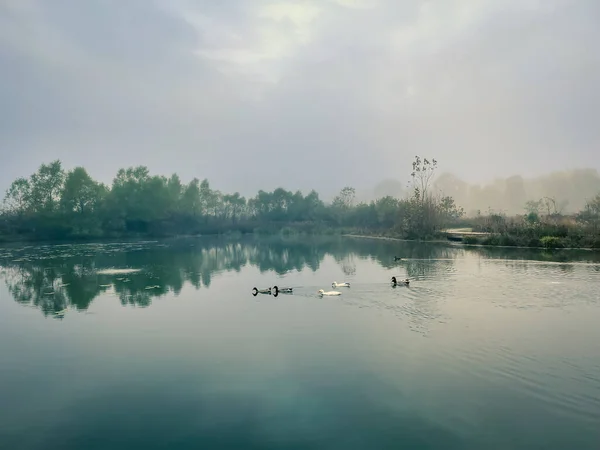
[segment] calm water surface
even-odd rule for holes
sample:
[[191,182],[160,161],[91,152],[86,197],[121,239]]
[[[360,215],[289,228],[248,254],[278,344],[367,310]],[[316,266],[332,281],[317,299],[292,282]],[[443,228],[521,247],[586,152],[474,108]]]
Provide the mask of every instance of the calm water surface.
[[[592,253],[540,253],[515,250],[487,250],[345,238],[289,240],[221,240],[199,239],[150,242],[50,246],[0,247],[0,448],[13,449],[352,449],[600,449],[600,257]],[[295,286],[294,295],[251,295],[251,288],[274,286]],[[340,297],[316,297],[317,289],[331,290],[332,281],[350,281]],[[412,278],[410,287],[390,287],[391,275]],[[394,254],[407,259],[393,262]]]

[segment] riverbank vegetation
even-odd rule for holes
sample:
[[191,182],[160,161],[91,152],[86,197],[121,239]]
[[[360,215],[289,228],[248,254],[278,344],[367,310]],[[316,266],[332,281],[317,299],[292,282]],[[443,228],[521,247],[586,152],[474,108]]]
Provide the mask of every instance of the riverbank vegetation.
[[600,248],[600,194],[588,201],[582,210],[574,214],[563,214],[561,205],[551,197],[525,202],[523,214],[510,216],[490,209],[487,214],[476,213],[467,218],[452,196],[444,194],[433,182],[438,163],[434,159],[415,157],[410,174],[410,192],[402,198],[385,196],[370,202],[357,202],[354,187],[344,187],[332,202],[324,202],[314,190],[307,193],[288,191],[280,187],[271,192],[259,191],[254,197],[246,199],[238,193],[228,194],[213,189],[207,179],[194,179],[185,184],[176,173],[168,177],[152,174],[143,166],[120,169],[109,186],[95,181],[82,166],[66,172],[59,160],[44,164],[28,178],[19,178],[12,183],[6,194],[0,215],[0,241],[47,240],[71,240],[132,237],[162,237],[182,235],[299,234],[349,234],[425,240],[445,237],[443,230],[450,227],[467,227],[486,236],[465,235],[463,242],[467,244],[554,248]]
[[553,198],[544,198],[538,201],[531,201],[527,202],[524,214],[508,217],[504,214],[490,211],[487,215],[480,215],[465,220],[463,224],[471,227],[472,231],[490,233],[485,236],[467,236],[463,239],[464,243],[469,244],[553,248],[587,248],[600,249],[600,193],[587,202],[584,209],[575,214],[566,215],[557,212]]
[[7,191],[0,219],[0,239],[9,240],[52,240],[98,238],[103,237],[197,235],[233,233],[286,234],[298,233],[321,234],[355,231],[368,234],[387,233],[406,238],[429,238],[463,214],[451,197],[434,196],[428,190],[438,162],[417,157],[413,163],[412,177],[415,195],[404,199],[385,197],[369,203],[356,203],[354,187],[346,187],[327,205],[314,190],[306,194],[278,188],[271,192],[260,191],[252,198],[246,199],[238,193],[226,194],[211,188],[208,180],[194,179],[184,184],[176,173],[168,177],[150,174],[145,166],[137,166],[119,170],[110,186],[97,182],[80,166],[66,173],[59,160],[43,165],[30,177],[16,179]]

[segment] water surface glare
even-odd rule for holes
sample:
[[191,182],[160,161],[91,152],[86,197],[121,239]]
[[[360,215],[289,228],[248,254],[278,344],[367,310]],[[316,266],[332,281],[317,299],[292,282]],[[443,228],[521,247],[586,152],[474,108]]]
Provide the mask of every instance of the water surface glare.
[[[92,244],[0,246],[0,448],[15,450],[216,448],[221,449],[600,449],[600,255],[590,252],[540,252],[511,249],[489,249],[345,238],[309,238],[232,240],[207,238]],[[251,296],[251,290],[276,286],[294,288],[293,294]],[[411,279],[410,286],[390,286],[392,276]],[[341,291],[338,297],[318,297],[318,289]],[[349,282],[351,286],[332,288],[332,282]]]

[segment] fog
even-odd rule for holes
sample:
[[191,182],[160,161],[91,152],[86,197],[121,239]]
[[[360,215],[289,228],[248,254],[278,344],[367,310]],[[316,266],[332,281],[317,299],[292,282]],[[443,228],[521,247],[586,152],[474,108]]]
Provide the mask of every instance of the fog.
[[[557,171],[600,168],[598,110],[600,103],[600,54],[594,44],[600,41],[600,3],[594,0],[563,1],[511,0],[441,0],[437,1],[353,0],[276,1],[142,0],[0,0],[0,188],[3,192],[14,178],[31,174],[42,163],[59,158],[67,169],[81,164],[97,179],[109,184],[119,168],[144,164],[154,173],[177,173],[185,180],[207,177],[216,189],[253,196],[258,189],[317,189],[325,199],[349,184],[368,197],[382,180],[408,181],[414,155],[437,158],[440,172],[451,173],[469,185],[484,184],[516,175],[524,176],[527,195],[537,197],[542,193],[531,179]],[[467,208],[486,209],[491,192],[462,194]],[[495,208],[517,208],[502,199]],[[574,189],[567,200],[574,205],[578,191]]]
[[[572,214],[582,210],[588,201],[594,198],[600,191],[600,175],[596,169],[584,169],[580,170],[558,171],[537,177],[525,178],[517,175],[506,178],[498,178],[485,183],[470,183],[450,173],[440,173],[432,182],[430,193],[439,196],[452,196],[458,205],[462,207],[469,216],[492,213],[501,213],[510,215],[527,213],[527,202],[543,200],[539,212]],[[380,182],[374,188],[357,191],[357,200],[366,202],[386,196],[405,198],[413,195],[412,187],[398,179],[388,179]]]

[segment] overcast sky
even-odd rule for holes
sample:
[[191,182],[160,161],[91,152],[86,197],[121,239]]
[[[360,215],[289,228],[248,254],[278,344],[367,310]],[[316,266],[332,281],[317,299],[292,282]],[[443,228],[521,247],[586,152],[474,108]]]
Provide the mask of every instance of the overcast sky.
[[533,175],[567,168],[600,167],[600,50],[600,0],[313,0],[297,1],[221,0],[0,0],[0,188],[3,192],[14,178],[31,174],[41,163],[60,158],[67,168],[83,164],[95,178],[109,183],[119,167],[147,165],[153,173],[178,172],[184,180],[206,177],[219,189],[247,194],[262,188],[317,189],[325,194],[347,185],[370,187],[386,177],[407,180],[414,154],[438,158],[440,168],[473,182],[514,174]]

